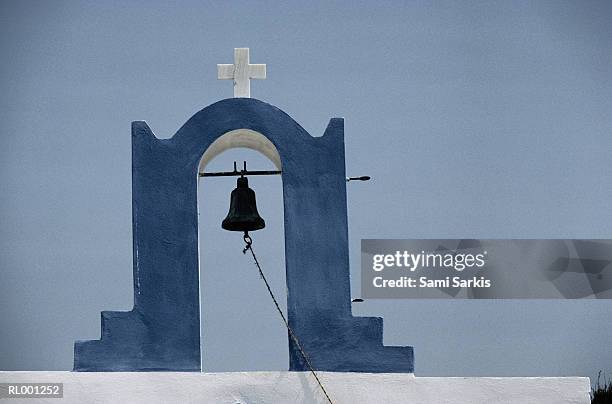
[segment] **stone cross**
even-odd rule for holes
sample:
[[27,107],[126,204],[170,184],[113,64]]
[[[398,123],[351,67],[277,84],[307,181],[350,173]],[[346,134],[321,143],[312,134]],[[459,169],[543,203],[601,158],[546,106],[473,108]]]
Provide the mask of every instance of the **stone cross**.
[[218,64],[218,79],[233,79],[234,87],[234,97],[239,97],[250,98],[250,79],[266,79],[266,64],[249,64],[249,48],[234,48],[234,64]]

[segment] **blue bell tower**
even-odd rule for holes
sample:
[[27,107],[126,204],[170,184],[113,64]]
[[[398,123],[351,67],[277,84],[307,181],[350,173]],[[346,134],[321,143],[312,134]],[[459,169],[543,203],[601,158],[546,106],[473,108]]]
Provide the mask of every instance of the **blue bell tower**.
[[[201,371],[197,182],[200,169],[214,156],[231,147],[247,147],[260,151],[274,162],[282,173],[283,190],[288,321],[316,370],[340,372],[414,372],[413,347],[383,346],[383,319],[376,317],[354,317],[351,312],[344,136],[344,119],[332,118],[323,136],[313,137],[288,115],[274,106],[249,97],[248,84],[249,78],[265,78],[265,65],[248,64],[248,50],[237,48],[235,65],[219,65],[220,79],[232,72],[236,97],[220,101],[197,112],[169,139],[157,139],[145,122],[132,122],[132,191],[134,308],[127,312],[105,311],[101,314],[101,339],[75,342],[74,351],[74,371]],[[293,341],[289,337],[290,371],[306,371],[307,367]]]

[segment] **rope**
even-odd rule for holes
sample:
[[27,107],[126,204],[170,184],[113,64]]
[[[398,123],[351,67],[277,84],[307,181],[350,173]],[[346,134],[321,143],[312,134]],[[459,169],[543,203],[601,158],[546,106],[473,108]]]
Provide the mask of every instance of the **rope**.
[[245,230],[244,239],[246,245],[243,251],[243,255],[248,251],[250,251],[257,267],[261,278],[263,279],[269,294],[273,301],[285,325],[292,340],[298,348],[310,371],[314,377],[329,403],[333,404],[331,399],[320,380],[313,367],[306,353],[300,343],[296,335],[289,325],[287,320],[278,303],[265,276],[252,247],[252,239]]

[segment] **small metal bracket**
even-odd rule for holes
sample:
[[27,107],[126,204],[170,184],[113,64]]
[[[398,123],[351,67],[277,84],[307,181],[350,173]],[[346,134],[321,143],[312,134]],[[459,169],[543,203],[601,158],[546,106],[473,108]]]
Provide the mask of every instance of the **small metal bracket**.
[[354,181],[368,181],[372,178],[369,176],[362,176],[358,177],[347,177],[346,180],[347,182]]

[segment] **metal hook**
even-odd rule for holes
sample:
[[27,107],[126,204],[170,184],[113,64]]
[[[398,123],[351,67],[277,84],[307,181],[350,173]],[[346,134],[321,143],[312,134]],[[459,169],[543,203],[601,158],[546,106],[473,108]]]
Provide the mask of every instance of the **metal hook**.
[[253,241],[252,240],[247,231],[244,232],[243,240],[245,241],[246,245],[244,249],[243,250],[243,254],[247,254],[246,253],[251,247]]

